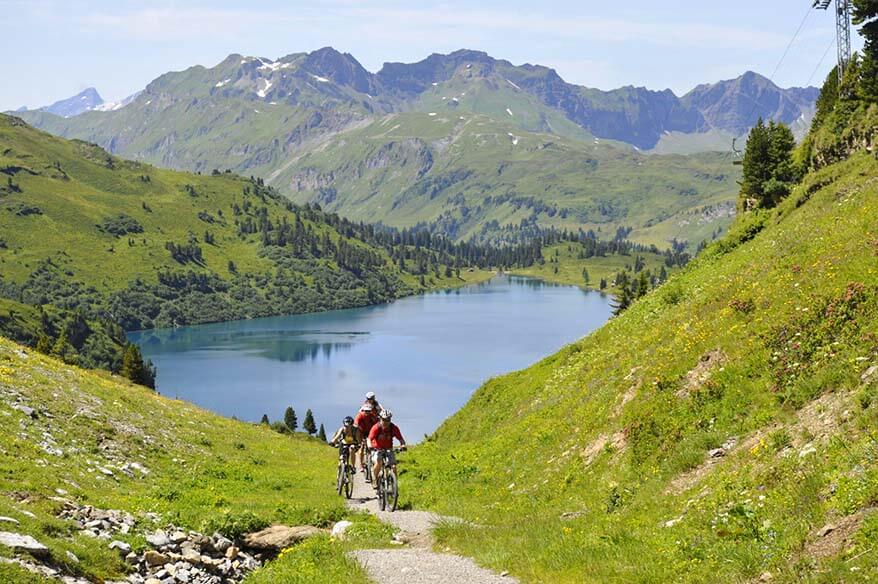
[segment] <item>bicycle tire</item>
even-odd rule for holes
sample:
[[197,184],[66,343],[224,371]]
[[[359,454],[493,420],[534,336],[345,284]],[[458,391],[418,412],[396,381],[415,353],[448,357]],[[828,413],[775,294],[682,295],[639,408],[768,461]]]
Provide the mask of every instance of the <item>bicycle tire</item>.
[[338,494],[341,495],[343,490],[343,485],[345,477],[344,465],[340,462],[338,466],[337,476],[337,480],[336,489]]
[[386,507],[391,512],[396,510],[398,501],[398,483],[396,475],[393,471],[389,471],[387,474],[385,490],[386,494]]
[[385,481],[384,477],[385,473],[383,470],[380,477],[378,480],[378,494],[379,510],[384,511],[386,507],[386,498]]
[[352,498],[354,479],[354,468],[347,464],[346,469],[345,483],[344,488],[345,496],[348,500]]
[[373,479],[372,474],[372,466],[371,455],[368,447],[365,451],[365,462],[364,467],[365,465],[365,481],[371,483]]

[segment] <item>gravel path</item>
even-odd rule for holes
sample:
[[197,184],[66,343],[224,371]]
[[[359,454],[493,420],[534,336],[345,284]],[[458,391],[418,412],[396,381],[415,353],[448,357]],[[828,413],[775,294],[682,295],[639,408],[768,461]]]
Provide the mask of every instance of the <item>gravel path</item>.
[[452,554],[442,554],[431,551],[433,541],[431,531],[437,523],[448,521],[462,521],[456,518],[444,517],[424,511],[407,511],[381,512],[371,486],[365,482],[362,473],[357,473],[355,481],[353,496],[349,503],[350,508],[367,511],[377,516],[380,520],[391,524],[399,530],[398,540],[410,546],[392,549],[356,550],[350,554],[362,565],[373,580],[385,584],[425,584],[452,582],[459,584],[514,584],[518,581],[509,576],[499,575],[477,565],[472,559]]

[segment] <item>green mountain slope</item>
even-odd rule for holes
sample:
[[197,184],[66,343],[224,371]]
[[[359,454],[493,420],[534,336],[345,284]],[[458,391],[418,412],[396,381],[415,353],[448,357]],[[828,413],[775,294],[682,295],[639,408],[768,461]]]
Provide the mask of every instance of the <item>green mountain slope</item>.
[[[390,63],[377,74],[368,73],[353,57],[327,48],[309,53],[291,54],[275,61],[233,54],[212,68],[198,66],[158,77],[126,107],[65,118],[38,111],[20,113],[26,121],[57,135],[95,142],[114,154],[168,168],[206,172],[221,168],[260,177],[297,201],[331,200],[334,212],[405,228],[423,221],[442,233],[461,238],[483,234],[496,238],[502,226],[522,223],[604,230],[610,238],[619,226],[633,227],[632,239],[664,247],[675,237],[696,245],[729,222],[737,172],[723,156],[643,158],[629,144],[593,136],[617,137],[647,149],[672,130],[691,132],[700,127],[700,114],[671,93],[628,87],[606,92],[566,84],[552,69],[529,65],[516,66],[476,51],[459,51],[411,64]],[[692,152],[719,142],[686,133],[661,146],[665,152]],[[722,95],[736,103],[738,84]],[[550,141],[561,150],[544,149]]]
[[[499,226],[519,224],[591,229],[610,239],[619,227],[632,227],[631,239],[664,248],[673,237],[696,243],[729,224],[734,213],[731,197],[739,171],[729,155],[652,156],[591,140],[585,142],[552,134],[521,131],[521,124],[539,126],[537,119],[520,122],[504,111],[505,120],[468,112],[492,107],[425,105],[428,111],[388,115],[364,127],[344,133],[299,156],[278,173],[270,175],[269,183],[293,191],[293,199],[299,202],[313,201],[355,219],[407,226],[423,223],[459,239],[493,233]],[[468,91],[460,103],[471,98]]]
[[403,490],[415,504],[454,514],[472,522],[443,526],[439,544],[472,555],[481,562],[533,582],[756,582],[862,582],[878,579],[878,556],[873,549],[878,526],[878,465],[874,438],[878,412],[878,159],[863,153],[812,174],[776,209],[747,215],[726,239],[709,247],[690,267],[593,334],[528,369],[489,381],[476,392],[470,402],[404,461]]
[[[393,298],[428,287],[461,284],[463,280],[441,268],[454,260],[447,254],[409,248],[383,239],[369,226],[358,226],[311,208],[296,207],[259,183],[228,174],[205,176],[175,172],[114,158],[92,144],[55,138],[29,127],[16,118],[1,116],[0,123],[0,294],[30,304],[54,304],[62,308],[83,309],[89,317],[109,317],[130,329],[359,306]],[[418,257],[403,273],[391,253]]]
[[[70,510],[118,510],[132,516],[131,530],[113,532],[112,539],[128,543],[139,556],[148,548],[144,537],[171,523],[180,528],[196,530],[209,536],[217,530],[231,539],[273,523],[326,527],[346,516],[358,523],[348,547],[365,538],[389,540],[389,531],[362,517],[352,516],[334,490],[334,451],[302,434],[282,435],[266,427],[223,418],[111,376],[77,369],[0,338],[0,467],[0,513],[3,531],[29,535],[48,547],[48,556],[37,562],[0,544],[0,558],[20,557],[29,564],[45,563],[69,577],[83,577],[93,582],[122,581],[132,569],[119,551],[108,547],[110,540],[92,536],[70,517]],[[290,582],[332,582],[344,577],[364,577],[354,562],[345,559],[339,545],[330,550],[328,537],[322,536],[283,555],[260,581],[272,581],[271,570],[286,568],[285,572],[302,574]],[[0,581],[33,583],[56,581],[33,576],[17,565],[0,561]],[[313,562],[320,558],[321,573],[314,573]]]

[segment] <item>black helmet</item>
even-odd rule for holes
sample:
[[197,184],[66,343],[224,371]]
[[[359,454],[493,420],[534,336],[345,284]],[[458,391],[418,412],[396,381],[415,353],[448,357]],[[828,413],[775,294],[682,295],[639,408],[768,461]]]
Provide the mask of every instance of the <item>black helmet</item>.
[[344,425],[347,426],[352,425],[354,422],[353,418],[350,416],[346,416],[343,421]]

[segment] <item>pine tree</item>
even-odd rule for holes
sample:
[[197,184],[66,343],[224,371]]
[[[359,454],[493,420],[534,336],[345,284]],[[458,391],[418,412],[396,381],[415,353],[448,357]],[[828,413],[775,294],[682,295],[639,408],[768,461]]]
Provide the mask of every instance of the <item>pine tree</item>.
[[324,426],[321,422],[318,433],[318,437],[321,441],[326,442],[327,438]]
[[284,422],[291,432],[297,431],[298,424],[297,417],[292,407],[287,407],[285,411],[284,418]]
[[65,331],[62,331],[52,347],[51,354],[57,357],[67,363],[73,363],[76,359],[76,352],[73,346],[69,342],[68,337]]
[[269,425],[270,425],[270,421],[267,415],[268,414],[263,414],[262,418],[261,419],[260,424]]
[[589,284],[590,278],[588,270],[584,267],[582,271],[582,276],[585,284],[586,286]]
[[120,371],[121,375],[135,383],[144,385],[145,376],[144,365],[140,351],[137,345],[129,342],[124,349],[122,367]]
[[878,3],[874,0],[853,0],[853,24],[860,26],[859,33],[865,39],[860,80],[860,92],[863,99],[872,102],[878,101]]
[[49,336],[41,332],[36,345],[36,350],[41,353],[46,354],[51,354],[52,350],[52,342]]
[[760,118],[748,137],[743,163],[743,179],[741,183],[741,194],[744,210],[749,210],[755,207],[770,208],[775,206],[788,195],[794,184],[798,180],[797,171],[792,158],[792,154],[795,147],[795,139],[790,129],[785,124],[772,122],[766,126]]
[[303,422],[303,429],[308,432],[309,435],[314,435],[317,431],[317,429],[311,408],[306,411],[305,418]]
[[744,201],[744,211],[759,204],[764,197],[763,184],[770,178],[769,163],[769,142],[768,131],[761,117],[750,131],[745,150],[743,162],[743,175],[741,185],[741,196]]

